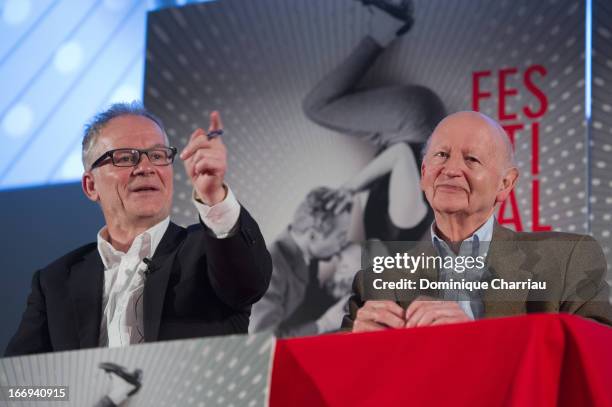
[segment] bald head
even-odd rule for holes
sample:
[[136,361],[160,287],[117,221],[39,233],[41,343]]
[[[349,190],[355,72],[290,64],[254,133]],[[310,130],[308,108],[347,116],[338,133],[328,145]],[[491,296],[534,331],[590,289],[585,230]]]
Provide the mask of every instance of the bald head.
[[483,114],[477,112],[465,111],[450,115],[439,123],[428,141],[421,169],[421,186],[436,216],[436,223],[443,224],[444,219],[462,219],[462,222],[475,226],[482,225],[493,213],[496,205],[504,201],[510,194],[518,178],[518,171],[514,165],[513,148],[503,128],[495,121]]
[[507,134],[501,125],[497,122],[483,113],[472,111],[461,111],[450,115],[443,119],[436,127],[432,135],[428,140],[423,151],[423,157],[427,154],[432,140],[437,133],[443,133],[451,137],[459,129],[470,132],[474,134],[485,134],[489,136],[494,147],[493,153],[498,155],[504,170],[516,166],[513,147]]

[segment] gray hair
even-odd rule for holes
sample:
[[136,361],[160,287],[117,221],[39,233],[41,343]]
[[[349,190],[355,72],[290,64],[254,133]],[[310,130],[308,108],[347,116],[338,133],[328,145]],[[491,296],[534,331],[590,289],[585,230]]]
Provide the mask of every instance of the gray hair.
[[168,138],[162,122],[159,118],[150,112],[138,101],[134,101],[127,103],[117,103],[113,104],[107,109],[97,114],[86,124],[82,144],[82,162],[85,170],[88,170],[93,160],[90,154],[102,130],[112,119],[123,116],[141,116],[149,119],[156,123],[161,130],[164,136],[166,144],[169,144]]

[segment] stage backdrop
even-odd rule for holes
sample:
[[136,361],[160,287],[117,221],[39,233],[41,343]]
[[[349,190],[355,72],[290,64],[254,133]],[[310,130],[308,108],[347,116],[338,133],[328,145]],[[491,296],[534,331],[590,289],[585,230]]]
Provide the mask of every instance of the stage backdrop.
[[[501,224],[518,230],[588,232],[587,129],[585,118],[585,4],[568,0],[544,1],[415,1],[411,15],[414,25],[389,43],[390,36],[406,22],[395,21],[382,11],[354,0],[259,1],[225,0],[150,13],[148,21],[144,103],[164,120],[172,143],[182,149],[194,128],[207,126],[210,111],[220,110],[227,133],[223,137],[229,152],[228,184],[258,221],[275,260],[275,277],[267,305],[254,308],[255,329],[274,329],[280,334],[306,334],[320,332],[340,323],[341,306],[349,289],[355,257],[351,247],[314,259],[287,225],[299,223],[293,214],[313,189],[322,185],[332,190],[321,192],[337,201],[350,197],[353,209],[349,237],[418,240],[431,222],[431,214],[418,209],[423,200],[418,190],[419,149],[438,119],[446,113],[462,110],[479,110],[500,121],[512,138],[521,175],[519,185],[497,214]],[[196,222],[196,213],[190,201],[191,187],[183,172],[177,171],[173,220],[184,225]],[[283,320],[317,323],[293,331],[283,324]],[[415,205],[399,205],[408,195]],[[348,187],[358,185],[360,192],[353,195]]]
[[596,0],[594,4],[593,21],[592,93],[591,147],[590,167],[591,171],[591,186],[590,201],[591,223],[593,236],[601,243],[606,254],[608,263],[608,281],[612,283],[612,158],[612,90],[610,86],[612,82],[612,4],[604,0]]

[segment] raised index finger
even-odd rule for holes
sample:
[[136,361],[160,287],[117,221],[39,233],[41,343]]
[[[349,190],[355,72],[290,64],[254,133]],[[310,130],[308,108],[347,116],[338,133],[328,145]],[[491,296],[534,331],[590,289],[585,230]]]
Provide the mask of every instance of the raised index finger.
[[221,120],[220,113],[216,110],[210,113],[210,121],[209,132],[212,131],[220,130],[223,128]]
[[190,140],[180,154],[180,158],[184,160],[192,156],[198,149],[202,147],[208,143],[208,138],[207,140],[206,134],[203,129],[199,128],[190,135]]
[[210,123],[208,131],[207,136],[210,140],[223,134],[223,126],[221,120],[219,111],[213,111],[210,115]]

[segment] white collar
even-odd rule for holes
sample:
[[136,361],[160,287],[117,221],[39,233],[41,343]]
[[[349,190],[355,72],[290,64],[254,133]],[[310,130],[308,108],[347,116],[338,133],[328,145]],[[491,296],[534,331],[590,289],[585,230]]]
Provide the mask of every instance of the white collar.
[[125,255],[136,256],[141,260],[146,257],[152,257],[157,247],[161,241],[169,225],[170,217],[168,216],[163,220],[135,237],[130,247],[126,253],[116,249],[110,244],[105,236],[108,237],[108,229],[106,225],[97,233],[97,248],[103,263],[106,269],[118,264]]

